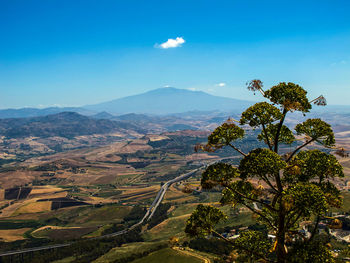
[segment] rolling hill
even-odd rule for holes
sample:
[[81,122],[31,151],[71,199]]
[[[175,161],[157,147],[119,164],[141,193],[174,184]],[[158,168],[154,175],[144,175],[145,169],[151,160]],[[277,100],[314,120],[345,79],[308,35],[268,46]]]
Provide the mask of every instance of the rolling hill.
[[22,118],[0,119],[0,135],[12,138],[17,138],[33,136],[36,137],[48,137],[57,136],[70,138],[76,136],[96,134],[104,134],[123,129],[132,130],[139,132],[143,131],[142,129],[135,125],[123,122],[104,119],[95,119],[72,112],[63,112],[61,113],[38,117],[26,118]]
[[62,112],[76,112],[83,115],[90,115],[94,113],[85,109],[77,107],[50,107],[41,109],[35,108],[31,108],[9,109],[4,109],[0,110],[0,119],[11,118],[25,118],[32,117],[45,116],[55,114]]

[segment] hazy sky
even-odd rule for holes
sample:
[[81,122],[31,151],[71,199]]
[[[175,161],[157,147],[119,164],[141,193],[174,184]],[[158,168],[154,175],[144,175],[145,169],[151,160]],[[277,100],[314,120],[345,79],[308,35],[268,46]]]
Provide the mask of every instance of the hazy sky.
[[350,104],[350,0],[314,0],[293,1],[210,0],[175,0],[171,1],[135,0],[92,1],[56,0],[0,0],[0,108],[32,106],[39,107],[56,105],[65,106],[76,106],[101,102],[166,86],[205,91],[212,94],[243,99],[256,100],[245,88],[246,81],[256,78],[262,79],[267,87],[286,80],[298,83],[308,90],[311,98],[323,93],[330,104]]

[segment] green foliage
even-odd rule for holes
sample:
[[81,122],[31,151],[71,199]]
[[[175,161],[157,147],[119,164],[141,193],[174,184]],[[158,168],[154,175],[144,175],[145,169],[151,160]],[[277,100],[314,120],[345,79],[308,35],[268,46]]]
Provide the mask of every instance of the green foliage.
[[213,230],[215,225],[226,218],[226,217],[223,212],[219,209],[215,207],[211,206],[206,206],[199,204],[187,221],[185,232],[191,236],[204,236],[210,234]]
[[306,182],[312,179],[318,179],[318,181],[323,181],[324,179],[328,179],[336,177],[344,177],[343,169],[338,161],[335,156],[326,153],[316,149],[317,150],[302,151],[297,154],[291,161],[289,166],[285,172],[285,179],[291,183],[297,181]]
[[[218,163],[207,168],[202,176],[201,184],[203,189],[210,189],[217,186],[222,192],[220,204],[233,206],[240,205],[250,210],[258,221],[266,226],[266,231],[245,231],[234,241],[227,239],[214,229],[215,225],[226,217],[219,209],[209,206],[199,205],[187,222],[185,232],[192,236],[201,236],[213,233],[231,245],[239,262],[255,261],[284,263],[289,262],[335,262],[325,241],[316,240],[318,223],[323,219],[332,208],[339,208],[343,202],[340,192],[334,184],[333,179],[344,176],[342,167],[338,161],[333,155],[317,150],[306,150],[300,151],[312,142],[317,142],[326,147],[333,146],[335,142],[334,134],[330,125],[319,119],[309,119],[295,127],[296,135],[305,135],[307,141],[288,154],[280,155],[278,149],[279,144],[290,144],[296,140],[293,133],[284,123],[287,113],[297,111],[307,113],[311,108],[311,103],[318,105],[325,105],[325,98],[321,96],[310,102],[306,96],[307,92],[297,84],[282,82],[264,92],[262,82],[258,80],[252,80],[248,85],[248,89],[259,92],[271,102],[265,102],[257,103],[243,112],[240,121],[241,126],[247,124],[254,128],[260,127],[261,131],[257,139],[264,142],[267,148],[257,148],[246,154],[238,148],[235,140],[240,139],[244,136],[244,130],[232,123],[226,123],[216,128],[208,138],[208,145],[199,148],[206,151],[212,151],[229,146],[244,156],[237,167],[222,163]],[[308,226],[308,233],[301,231],[300,222]],[[274,242],[269,242],[266,232],[276,237]]]
[[263,258],[267,258],[270,253],[269,250],[271,246],[271,242],[268,241],[267,236],[262,233],[257,231],[250,230],[242,233],[241,234],[238,238],[234,240],[234,246],[237,247],[237,251],[240,255],[241,261],[243,257],[244,259],[257,260]]
[[265,97],[269,99],[272,103],[281,105],[284,109],[293,111],[294,110],[304,112],[308,112],[311,108],[311,104],[306,96],[307,92],[299,85],[292,83],[288,83],[282,82],[275,86],[274,86],[265,92]]
[[238,169],[234,167],[231,165],[224,163],[215,163],[215,164],[208,166],[204,172],[203,172],[201,181],[201,185],[203,189],[210,189],[216,186],[217,185],[221,185],[223,186],[229,184],[230,181],[235,178],[239,176]]
[[298,183],[286,189],[283,193],[283,200],[285,209],[289,212],[294,211],[294,213],[300,215],[300,218],[305,218],[310,217],[311,214],[317,214],[324,213],[328,210],[329,206],[326,198],[322,189],[318,186],[312,183]]
[[264,125],[269,124],[275,121],[281,119],[282,115],[279,109],[272,105],[266,102],[261,102],[255,104],[242,113],[240,121],[241,126],[242,125],[247,124],[252,127],[257,127],[264,124]]
[[244,130],[235,124],[233,123],[229,123],[225,122],[220,126],[215,129],[210,135],[208,138],[208,145],[212,146],[217,149],[228,145],[232,142],[238,139],[242,139],[244,136]]
[[229,255],[232,250],[232,249],[231,245],[224,241],[216,238],[196,238],[191,240],[190,241],[188,245],[188,246],[193,249],[205,252],[207,252],[220,255]]
[[330,125],[320,119],[309,119],[304,122],[296,126],[295,129],[298,135],[305,135],[309,136],[312,140],[316,140],[320,143],[326,146],[333,146],[335,142],[334,134]]
[[258,149],[253,150],[245,157],[241,160],[239,167],[240,174],[242,179],[244,179],[248,177],[252,177],[257,176],[263,178],[266,176],[274,176],[278,174],[280,170],[286,167],[286,164],[278,154],[270,150],[266,149],[256,148]]
[[305,243],[298,243],[294,245],[293,249],[290,254],[291,255],[288,259],[288,262],[295,263],[334,263],[336,262],[331,253],[327,245],[322,242],[317,240],[317,241]]
[[230,204],[234,205],[238,203],[241,203],[245,201],[246,197],[251,198],[255,198],[259,197],[253,186],[250,182],[240,180],[232,183],[228,186],[222,191],[222,197],[220,201],[220,203],[224,205],[226,204]]
[[318,185],[322,190],[323,191],[328,204],[329,204],[330,207],[339,208],[343,205],[343,198],[340,193],[340,190],[332,183],[328,181],[320,183]]
[[[293,143],[295,140],[295,138],[292,132],[287,126],[283,125],[281,128],[278,142],[280,143],[289,144]],[[267,137],[269,140],[271,145],[275,144],[274,143],[274,141],[272,139],[276,137],[278,130],[278,124],[269,124],[265,129]],[[257,137],[259,141],[263,141],[267,144],[266,136],[265,135],[263,130]]]

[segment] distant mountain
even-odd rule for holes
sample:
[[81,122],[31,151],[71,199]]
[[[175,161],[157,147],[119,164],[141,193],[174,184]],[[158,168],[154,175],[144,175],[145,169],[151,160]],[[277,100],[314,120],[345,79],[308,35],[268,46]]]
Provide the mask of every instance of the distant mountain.
[[94,113],[86,109],[81,108],[77,107],[51,107],[47,108],[40,109],[36,108],[32,108],[10,109],[6,109],[0,110],[0,119],[9,118],[26,118],[31,117],[46,116],[52,114],[56,114],[62,112],[76,112],[83,115],[90,115]]
[[158,116],[149,116],[144,114],[140,114],[130,113],[129,114],[125,114],[114,117],[115,120],[126,121],[133,121],[148,122],[152,122],[157,121],[161,118]]
[[24,118],[0,119],[0,136],[5,136],[11,138],[19,138],[32,136],[37,137],[48,137],[57,136],[70,138],[76,136],[98,134],[104,134],[122,130],[133,130],[142,133],[144,130],[133,124],[117,121],[98,119],[98,120],[72,112],[63,112],[56,114],[42,117]]
[[[150,133],[158,133],[174,131],[185,130],[197,130],[201,128],[204,128],[208,125],[207,120],[209,118],[202,118],[199,122],[197,119],[197,115],[193,116],[190,114],[184,113],[185,116],[179,116],[182,114],[172,115],[164,115],[166,116],[141,114],[130,113],[117,116],[115,116],[110,120],[114,120],[135,125],[141,127],[146,130]],[[101,117],[105,117],[102,114]],[[195,113],[199,114],[198,112]]]
[[105,111],[101,112],[91,116],[92,118],[97,119],[112,119],[116,117],[116,116],[113,115]]
[[164,114],[179,113],[193,111],[212,111],[216,110],[221,111],[241,111],[252,104],[253,102],[241,100],[216,96],[211,95],[201,91],[194,91],[172,88],[161,88],[137,95],[122,98],[98,104],[84,106],[84,108],[90,110],[98,112],[105,111],[114,114],[136,113],[157,114]]
[[[135,121],[139,120],[144,121],[150,117],[154,122],[159,115],[170,115],[178,117],[190,116],[203,116],[203,114],[212,115],[221,115],[223,112],[238,115],[248,107],[254,104],[254,102],[210,95],[210,94],[200,91],[192,91],[183,89],[169,88],[161,88],[140,94],[126,97],[102,103],[80,107],[67,107],[63,108],[55,107],[40,109],[33,108],[9,109],[0,110],[0,119],[9,118],[22,118],[43,116],[65,112],[75,112],[83,115],[90,116],[96,119],[126,120],[131,121]],[[326,107],[315,107],[311,112],[320,113],[329,113],[350,114],[350,105],[330,105]]]

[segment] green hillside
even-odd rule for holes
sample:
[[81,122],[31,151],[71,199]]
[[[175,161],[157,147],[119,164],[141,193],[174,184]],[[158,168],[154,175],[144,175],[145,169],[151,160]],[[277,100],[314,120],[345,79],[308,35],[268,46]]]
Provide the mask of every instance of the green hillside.
[[166,248],[153,253],[143,258],[138,259],[132,262],[133,263],[160,263],[158,262],[167,263],[200,263],[204,262],[204,261],[198,258],[191,256],[186,255],[182,253],[169,248]]

